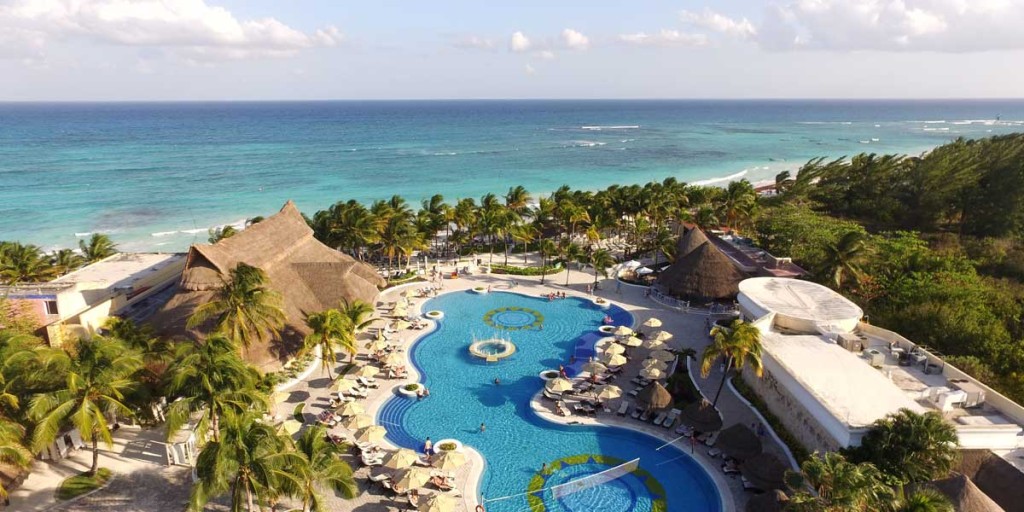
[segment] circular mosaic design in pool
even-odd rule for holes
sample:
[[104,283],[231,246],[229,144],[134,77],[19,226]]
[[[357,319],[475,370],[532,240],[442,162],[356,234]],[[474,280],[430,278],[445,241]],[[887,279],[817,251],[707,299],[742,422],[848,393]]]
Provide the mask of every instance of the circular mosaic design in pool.
[[540,328],[544,320],[543,315],[539,312],[530,308],[518,307],[504,307],[491,310],[486,313],[483,319],[488,326],[495,328],[509,331],[535,329]]
[[[668,512],[664,488],[649,472],[638,468],[632,472],[619,475],[611,480],[603,480],[607,473],[595,476],[626,462],[616,458],[594,454],[567,457],[550,463],[533,477],[528,488],[528,500],[531,512]],[[565,483],[580,488],[569,492],[556,492],[565,490]],[[599,484],[588,477],[599,478]]]

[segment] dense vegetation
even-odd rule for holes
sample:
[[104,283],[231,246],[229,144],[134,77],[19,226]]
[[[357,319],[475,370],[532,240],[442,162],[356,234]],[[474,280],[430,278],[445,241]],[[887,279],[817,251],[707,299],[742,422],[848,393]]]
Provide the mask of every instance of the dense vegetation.
[[780,195],[762,202],[763,209],[754,224],[753,236],[762,247],[776,254],[787,255],[812,272],[812,278],[841,291],[864,308],[871,322],[895,330],[909,339],[948,356],[950,362],[1020,402],[1024,402],[1024,250],[1024,135],[1011,135],[973,141],[957,140],[920,157],[863,155],[829,162],[817,159],[806,164],[794,178],[783,172],[776,180]]
[[68,273],[90,263],[103,259],[116,253],[116,246],[108,236],[103,234],[93,234],[89,239],[80,241],[78,252],[68,249],[59,249],[46,254],[38,246],[16,242],[0,240],[0,284],[10,285],[28,282],[44,282]]

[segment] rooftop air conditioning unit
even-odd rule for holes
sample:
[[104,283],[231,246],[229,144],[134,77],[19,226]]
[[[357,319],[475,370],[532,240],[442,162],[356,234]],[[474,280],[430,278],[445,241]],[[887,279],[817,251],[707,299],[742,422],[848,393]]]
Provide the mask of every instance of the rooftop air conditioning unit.
[[863,349],[863,344],[859,337],[851,333],[839,333],[837,341],[838,345],[851,352],[861,352]]

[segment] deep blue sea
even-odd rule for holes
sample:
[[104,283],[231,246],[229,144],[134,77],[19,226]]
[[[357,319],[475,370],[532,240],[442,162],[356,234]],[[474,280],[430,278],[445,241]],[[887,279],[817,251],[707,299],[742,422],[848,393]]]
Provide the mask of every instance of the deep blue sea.
[[449,199],[501,192],[520,183],[535,193],[547,193],[566,183],[574,188],[597,189],[615,183],[641,183],[673,176],[685,182],[722,183],[743,177],[755,182],[770,179],[780,170],[794,170],[813,156],[835,157],[863,152],[919,153],[957,137],[978,137],[1024,130],[1024,101],[470,101],[0,104],[0,240],[19,240],[47,247],[74,246],[79,238],[93,232],[108,232],[126,250],[183,250],[194,240],[205,241],[207,228],[274,212],[289,198],[308,214],[350,197],[367,202],[400,193],[414,203],[436,192]]

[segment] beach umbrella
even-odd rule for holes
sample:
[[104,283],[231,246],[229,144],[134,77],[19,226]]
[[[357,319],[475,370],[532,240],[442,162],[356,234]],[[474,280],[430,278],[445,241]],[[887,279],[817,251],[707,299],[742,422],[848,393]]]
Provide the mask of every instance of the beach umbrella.
[[654,359],[647,359],[642,362],[642,369],[649,369],[654,368],[663,371],[667,370],[667,364],[661,361]]
[[344,417],[357,415],[362,414],[366,411],[360,403],[356,402],[347,402],[338,410],[338,414]]
[[642,324],[645,327],[655,328],[660,327],[662,326],[662,322],[658,319],[653,317],[651,318],[650,318]]
[[392,323],[392,329],[397,331],[407,329],[412,325],[408,321],[399,319]]
[[375,376],[380,373],[380,368],[370,365],[359,368],[354,375],[358,377],[371,378]]
[[672,334],[665,331],[656,331],[652,333],[647,337],[648,341],[656,340],[657,341],[664,342],[669,340],[673,338]]
[[371,416],[364,414],[356,414],[346,418],[341,424],[346,428],[352,430],[358,430],[373,425],[374,421]]
[[390,343],[386,340],[379,338],[379,339],[372,341],[366,345],[366,349],[375,352],[383,351],[389,347]]
[[680,416],[680,420],[683,424],[687,425],[700,432],[710,432],[719,430],[722,426],[722,419],[718,411],[708,402],[702,401],[692,403],[683,409]]
[[643,344],[643,340],[634,336],[630,336],[623,339],[622,343],[630,347],[638,347]]
[[454,512],[458,504],[457,499],[446,494],[436,493],[428,498],[421,504],[417,507],[417,512]]
[[604,337],[595,343],[595,351],[599,352],[603,352],[607,346],[616,342],[616,338],[612,337]]
[[662,370],[655,367],[651,367],[649,368],[645,368],[640,372],[640,376],[646,379],[653,380],[657,380],[661,379],[665,377],[665,372]]
[[468,461],[463,453],[455,451],[441,451],[437,457],[433,460],[433,466],[437,469],[444,471],[451,471],[465,464]]
[[404,306],[394,308],[391,313],[393,317],[399,318],[406,317],[408,314],[407,308]]
[[341,378],[336,380],[334,386],[334,390],[340,393],[344,393],[352,390],[360,386],[354,379],[345,378]]
[[647,357],[661,361],[668,362],[672,361],[677,357],[672,353],[665,350],[655,350]]
[[384,357],[381,362],[386,366],[395,367],[404,365],[406,360],[402,355],[396,352],[393,352]]
[[604,350],[604,354],[623,354],[626,350],[624,346],[617,344],[611,344],[606,346]]
[[281,404],[285,403],[290,396],[290,393],[284,392],[276,392],[271,395],[270,399],[273,404]]
[[567,379],[563,378],[556,378],[547,382],[546,389],[550,392],[557,393],[561,393],[573,389],[573,383]]
[[785,488],[784,475],[788,467],[773,455],[763,453],[746,460],[740,467],[741,474],[753,485],[757,488],[766,491]]
[[396,451],[391,453],[385,458],[383,466],[387,468],[396,470],[403,469],[413,466],[419,459],[419,455],[415,451],[405,448],[401,448]]
[[652,350],[663,350],[667,348],[666,344],[660,341],[654,340],[647,340],[645,343],[645,348]]
[[982,512],[994,512],[1004,510],[966,476],[957,472],[953,472],[946,478],[935,480],[921,485],[933,487],[947,497],[957,511]]
[[373,443],[377,443],[384,439],[387,431],[384,427],[377,425],[371,425],[357,431],[355,437],[356,440],[360,442]]
[[395,486],[401,489],[407,490],[422,487],[430,480],[430,473],[428,469],[417,467],[411,467],[399,472],[395,481]]
[[613,332],[614,335],[622,337],[631,335],[635,332],[632,329],[623,325],[616,328]]
[[762,449],[762,443],[756,434],[743,424],[736,424],[721,431],[715,445],[726,455],[730,457],[742,460],[749,459],[761,453]]
[[622,396],[622,390],[618,386],[612,385],[602,385],[595,388],[596,397],[600,400],[604,401],[619,398]]
[[646,404],[649,409],[662,409],[672,404],[672,396],[660,383],[654,382],[649,385],[640,391],[637,396],[637,401]]
[[623,355],[619,354],[606,353],[601,356],[600,361],[610,367],[622,366],[628,362],[628,361]]
[[603,373],[603,372],[607,371],[607,367],[599,361],[593,361],[593,360],[584,364],[581,368],[582,371],[588,372],[594,375]]
[[302,426],[302,422],[298,421],[294,419],[290,419],[283,422],[280,428],[289,435],[293,435],[300,430]]

